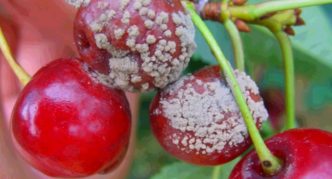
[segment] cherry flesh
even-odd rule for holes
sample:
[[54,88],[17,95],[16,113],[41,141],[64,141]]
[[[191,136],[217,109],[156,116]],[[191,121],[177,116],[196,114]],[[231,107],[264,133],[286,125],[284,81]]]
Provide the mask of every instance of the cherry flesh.
[[[176,157],[187,162],[200,165],[216,165],[228,162],[241,154],[252,144],[242,117],[229,87],[218,66],[212,66],[200,70],[192,75],[185,76],[159,92],[154,99],[150,107],[150,117],[152,129],[155,136],[164,149]],[[260,127],[263,120],[267,119],[267,112],[259,95],[257,86],[248,76],[241,72],[235,72],[242,90],[245,93],[247,102],[254,116],[257,127]]]
[[262,170],[257,156],[255,150],[246,155],[234,168],[229,178],[232,179],[324,179],[331,178],[332,174],[332,133],[317,129],[292,129],[276,135],[266,141],[267,146],[272,152],[277,157],[282,161],[282,168],[275,175],[271,176],[266,175]]
[[78,59],[60,59],[54,61],[42,68],[33,76],[31,81],[26,85],[18,98],[12,114],[12,129],[14,140],[19,152],[23,157],[26,160],[36,168],[48,175],[58,177],[81,177],[90,175],[96,173],[115,165],[120,162],[126,152],[129,141],[130,130],[131,126],[131,116],[128,102],[125,95],[122,91],[108,88],[97,82],[88,75],[89,71]]
[[75,20],[74,29],[74,36],[77,48],[83,60],[89,64],[96,73],[97,76],[107,85],[129,91],[144,91],[156,88],[163,88],[169,83],[176,80],[187,65],[192,54],[196,46],[194,40],[194,27],[189,16],[185,11],[180,0],[167,0],[163,1],[157,0],[91,0],[88,4],[84,4],[80,7]]

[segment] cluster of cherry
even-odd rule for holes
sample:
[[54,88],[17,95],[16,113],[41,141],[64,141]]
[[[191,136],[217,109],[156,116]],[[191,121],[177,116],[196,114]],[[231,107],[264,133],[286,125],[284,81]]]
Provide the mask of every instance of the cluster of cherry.
[[[159,89],[150,107],[151,126],[156,137],[162,146],[175,157],[194,164],[205,165],[218,165],[228,162],[242,154],[251,144],[247,129],[229,86],[219,67],[213,66],[202,69],[192,74],[180,77],[196,47],[194,39],[195,29],[180,0],[72,0],[68,2],[79,8],[74,24],[74,38],[80,57],[73,59],[57,59],[39,70],[21,92],[12,114],[12,126],[17,148],[24,158],[35,167],[47,175],[61,177],[80,177],[110,171],[123,159],[128,146],[131,126],[131,117],[128,102],[123,91],[137,92]],[[332,156],[332,135],[318,130],[294,130],[274,136],[267,144],[273,152],[282,160],[285,176],[292,176],[287,168],[302,170],[315,165],[315,160],[324,161],[330,158],[321,158],[317,155]],[[258,128],[268,116],[256,85],[244,72],[234,71]],[[248,171],[252,179],[264,175],[255,153],[251,153],[236,166],[231,178],[246,178],[242,174]],[[307,135],[305,141],[300,137]]]

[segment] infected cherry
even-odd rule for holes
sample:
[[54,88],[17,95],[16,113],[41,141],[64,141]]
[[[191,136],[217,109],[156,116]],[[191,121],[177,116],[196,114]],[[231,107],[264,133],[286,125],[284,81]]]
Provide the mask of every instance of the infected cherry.
[[130,130],[131,126],[131,116],[128,102],[125,95],[122,91],[108,88],[101,84],[89,76],[89,69],[77,59],[60,59],[52,62],[38,71],[32,78],[30,82],[26,85],[18,98],[12,113],[12,130],[14,139],[19,152],[25,160],[44,173],[51,176],[62,177],[81,177],[90,175],[96,173],[115,165],[120,162],[126,152],[129,141]]
[[194,40],[195,29],[193,25],[190,17],[185,11],[180,0],[92,0],[87,3],[81,2],[74,24],[74,36],[77,48],[83,60],[88,63],[95,72],[100,81],[109,86],[118,88],[129,91],[144,91],[156,88],[163,88],[169,83],[176,80],[187,65],[196,47]]
[[332,177],[332,133],[317,129],[292,129],[276,135],[266,141],[266,143],[271,152],[282,161],[282,168],[272,176],[266,175],[260,166],[260,163],[255,151],[253,151],[244,156],[238,164],[234,168],[229,178],[232,179],[326,179]]
[[[184,76],[174,83],[161,90],[154,99],[150,107],[150,117],[152,129],[155,136],[164,149],[176,157],[187,162],[200,165],[216,165],[228,162],[243,153],[250,146],[251,142],[241,114],[230,89],[218,66],[212,66],[200,70],[191,75]],[[243,72],[235,72],[236,76],[241,88],[245,95],[246,100],[254,117],[257,127],[260,127],[263,120],[267,119],[267,112],[258,91],[256,84]]]

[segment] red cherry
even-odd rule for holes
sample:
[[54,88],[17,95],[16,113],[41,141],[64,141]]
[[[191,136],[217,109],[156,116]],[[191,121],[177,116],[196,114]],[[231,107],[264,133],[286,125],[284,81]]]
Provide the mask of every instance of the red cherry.
[[279,134],[266,141],[268,148],[283,162],[281,170],[271,177],[264,174],[260,166],[260,163],[255,151],[253,151],[246,155],[235,167],[230,175],[230,179],[280,179],[324,179],[331,178],[332,174],[332,133],[331,133],[317,129],[292,129]]
[[285,112],[285,100],[283,91],[279,89],[275,88],[270,88],[262,90],[261,95],[263,99],[265,105],[267,109],[269,114],[269,118],[271,122],[273,128],[277,130],[281,129],[282,127],[283,122],[282,119],[281,119]]
[[103,170],[115,165],[123,158],[128,146],[131,124],[131,119],[129,105],[124,93],[121,91],[108,88],[98,83],[88,75],[88,69],[77,60],[60,59],[52,62],[38,71],[31,80],[25,87],[18,98],[12,114],[12,130],[15,141],[20,154],[31,164],[38,169],[48,175],[59,177],[78,177],[87,176]]
[[195,30],[190,17],[185,11],[180,0],[92,0],[81,6],[76,17],[74,27],[74,35],[77,48],[83,60],[87,62],[96,72],[96,76],[107,85],[118,88],[131,91],[144,91],[155,88],[163,88],[169,83],[176,80],[187,65],[192,54],[196,46],[194,40]]
[[[150,107],[150,117],[152,129],[158,141],[166,150],[176,157],[187,162],[200,165],[216,165],[228,162],[241,154],[250,146],[251,142],[244,122],[231,91],[222,75],[219,66],[214,66],[202,69],[192,75],[185,76],[161,91],[157,95],[154,99]],[[236,72],[236,76],[242,89],[245,93],[247,102],[256,121],[256,125],[260,127],[263,120],[267,119],[267,112],[259,95],[257,86],[248,76],[241,72]]]

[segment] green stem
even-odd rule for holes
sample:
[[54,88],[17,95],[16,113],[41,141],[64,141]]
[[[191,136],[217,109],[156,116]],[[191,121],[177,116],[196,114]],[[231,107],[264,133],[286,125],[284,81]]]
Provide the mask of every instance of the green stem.
[[[220,171],[221,167],[219,164],[219,166],[215,166],[213,169],[213,171],[211,179],[219,179],[220,175]],[[224,9],[222,8],[227,8],[229,1],[230,0],[221,0],[222,3],[220,4],[222,5],[221,8]],[[223,17],[224,15],[225,14],[221,14],[221,19],[225,17]],[[228,17],[227,18],[228,20]]]
[[288,129],[294,128],[296,127],[295,116],[295,90],[294,69],[294,65],[292,48],[290,40],[286,33],[282,31],[277,31],[279,32],[274,32],[274,34],[278,41],[280,45],[281,50],[282,50],[284,66],[285,84],[286,112],[286,116],[285,127],[283,128]]
[[292,9],[313,6],[328,4],[332,3],[332,0],[279,0],[275,1],[269,1],[253,5],[237,6],[233,6],[229,8],[229,10],[232,16],[244,20],[249,21],[253,21],[260,18],[265,15],[275,12],[280,11]]
[[274,156],[272,154],[265,144],[264,141],[260,135],[253,118],[251,113],[247,105],[244,97],[237,81],[234,74],[231,66],[225,57],[219,46],[217,42],[208,28],[204,22],[200,17],[195,11],[193,6],[191,3],[187,3],[187,8],[191,15],[193,21],[196,26],[202,34],[210,48],[217,60],[230,86],[236,101],[239,107],[250,136],[252,140],[258,156],[262,164],[263,170],[268,174],[272,174],[276,172],[280,169],[280,164],[278,159]]
[[22,69],[20,65],[17,64],[15,59],[14,58],[11,52],[10,48],[6,39],[0,26],[0,48],[3,53],[4,56],[6,60],[17,77],[20,81],[22,85],[26,85],[30,80],[30,76],[27,73],[27,72]]
[[241,37],[239,32],[237,28],[233,22],[229,19],[227,19],[224,23],[224,25],[230,37],[232,44],[234,57],[236,68],[241,71],[244,71],[245,66],[244,55],[243,45]]
[[222,166],[221,165],[213,167],[213,171],[211,179],[219,179],[220,174],[220,170]]

